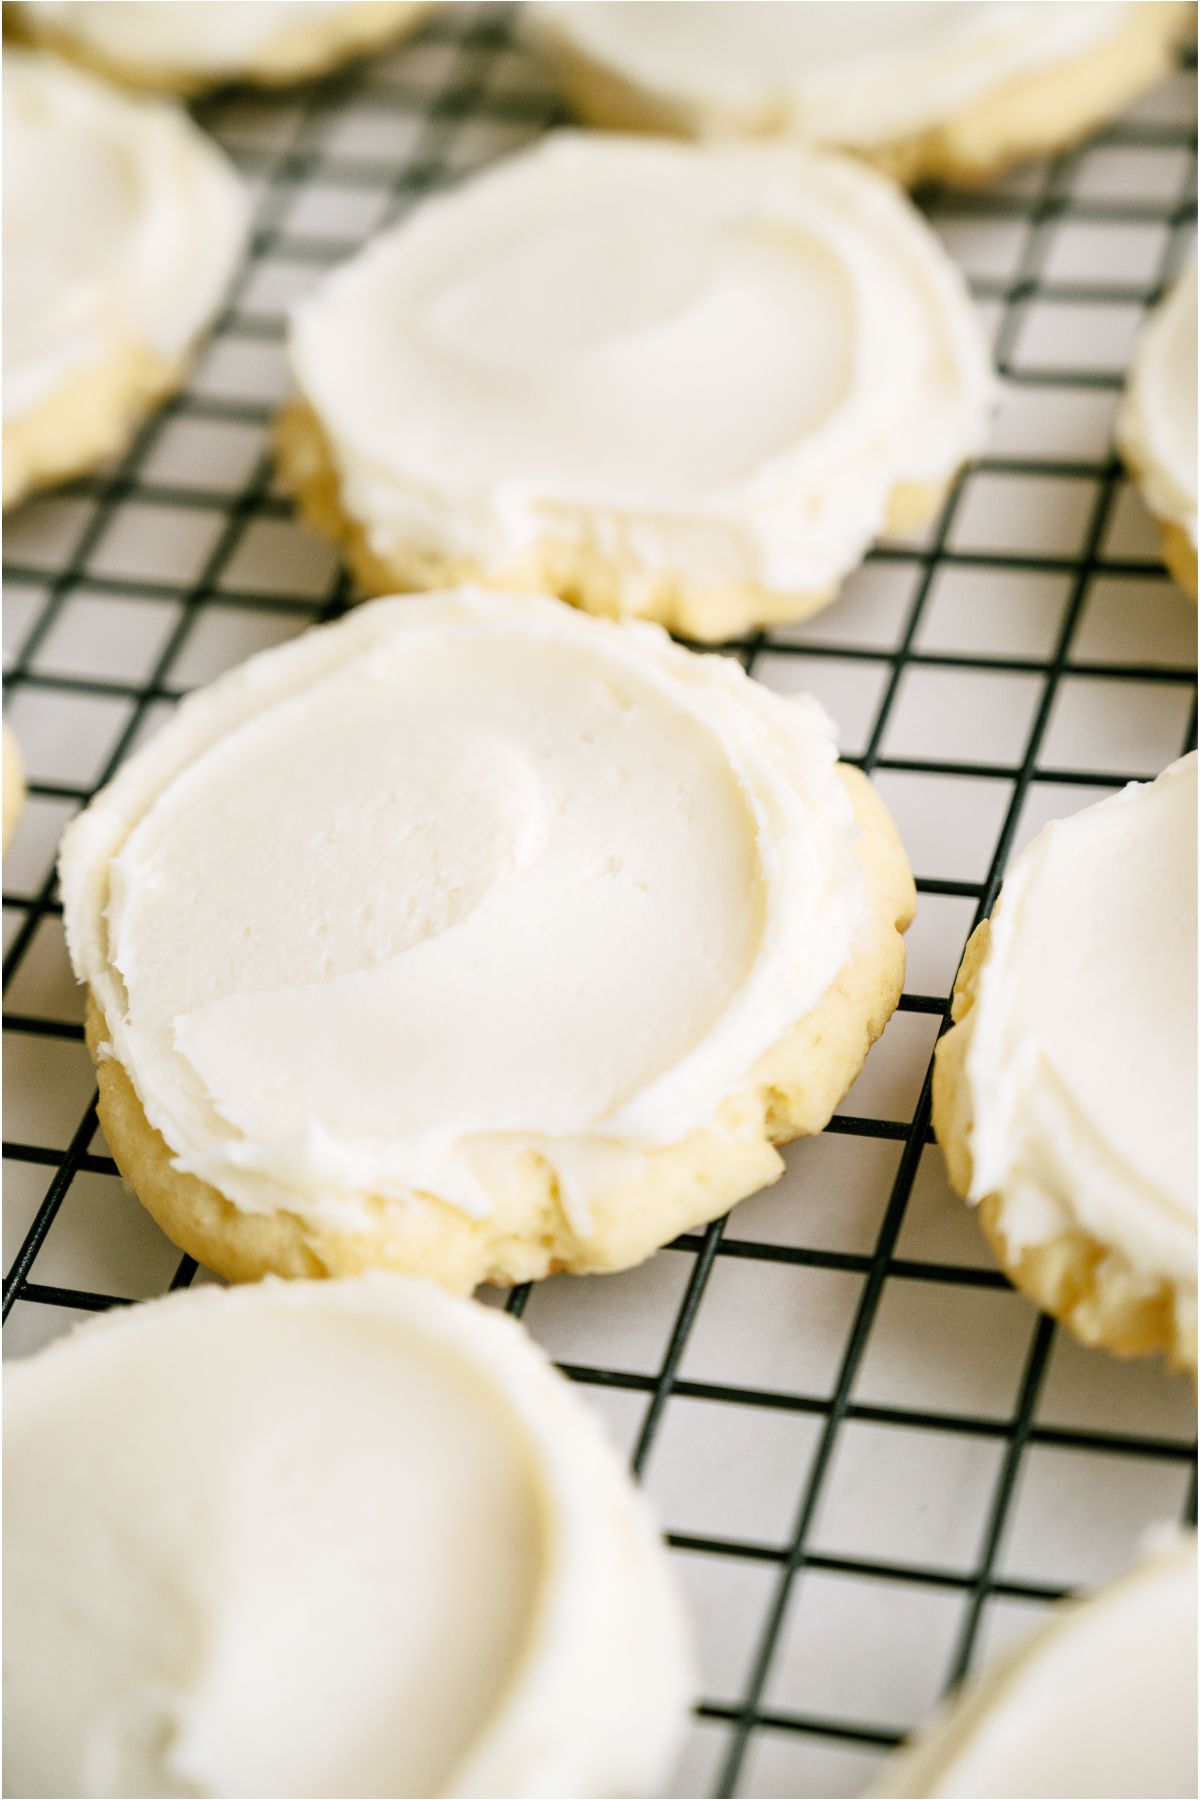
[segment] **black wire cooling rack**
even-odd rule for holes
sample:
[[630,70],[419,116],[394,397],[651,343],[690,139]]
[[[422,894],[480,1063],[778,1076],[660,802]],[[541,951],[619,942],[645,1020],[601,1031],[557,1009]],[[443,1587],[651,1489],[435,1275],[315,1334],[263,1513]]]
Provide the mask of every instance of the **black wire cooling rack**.
[[[782,1184],[625,1275],[485,1296],[519,1314],[605,1416],[660,1509],[695,1623],[704,1684],[676,1793],[851,1795],[950,1683],[1021,1631],[1049,1601],[1124,1567],[1149,1524],[1195,1515],[1191,1391],[1153,1365],[1124,1365],[1080,1349],[1010,1290],[946,1186],[929,1127],[929,1064],[962,943],[994,903],[1008,858],[1041,824],[1159,768],[1195,742],[1194,615],[1160,566],[1155,535],[1111,450],[1111,420],[1137,327],[1188,254],[1195,213],[1195,79],[1189,62],[1140,109],[1081,147],[979,191],[929,190],[920,201],[969,276],[993,335],[1003,390],[992,451],[960,479],[931,532],[877,547],[837,604],[813,620],[728,647],[771,686],[815,691],[840,724],[848,757],[873,774],[906,838],[922,897],[901,1008],[825,1137],[793,1147]],[[98,1128],[78,995],[67,973],[52,855],[63,826],[188,687],[344,608],[348,593],[331,551],[301,531],[272,481],[267,428],[283,390],[284,309],[330,266],[433,189],[559,121],[557,103],[506,5],[444,8],[413,41],[350,71],[282,96],[224,94],[196,110],[244,170],[256,196],[255,231],[230,299],[187,389],[158,411],[117,466],[19,510],[6,528],[6,703],[30,769],[29,803],[5,868],[5,1310],[8,1353],[25,1352],[83,1315],[207,1277],[173,1249],[122,1189]]]

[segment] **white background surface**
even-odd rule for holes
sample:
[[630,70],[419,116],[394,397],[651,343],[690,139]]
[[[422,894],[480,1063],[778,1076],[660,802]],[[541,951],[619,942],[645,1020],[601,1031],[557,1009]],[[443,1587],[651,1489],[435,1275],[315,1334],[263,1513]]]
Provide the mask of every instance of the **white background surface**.
[[[926,1072],[963,942],[1010,855],[1043,824],[1173,760],[1192,732],[1194,613],[1158,565],[1156,534],[1111,456],[1111,416],[1143,310],[1188,252],[1195,77],[1181,72],[1112,131],[1053,166],[1033,165],[977,194],[938,194],[929,203],[936,229],[972,278],[1005,375],[991,449],[923,539],[882,547],[819,618],[738,649],[772,688],[815,691],[839,722],[845,753],[867,759],[904,837],[921,889],[905,1001],[840,1110],[838,1130],[790,1150],[786,1178],[719,1225],[620,1277],[546,1281],[529,1296],[523,1316],[638,1464],[668,1532],[695,1623],[705,1690],[675,1791],[801,1796],[856,1793],[964,1663],[976,1666],[1031,1625],[1054,1594],[1123,1569],[1150,1523],[1182,1517],[1191,1502],[1192,1392],[1155,1364],[1124,1365],[1079,1348],[1007,1287],[947,1182],[927,1129]],[[179,1278],[180,1256],[119,1184],[90,1110],[95,1089],[64,949],[51,863],[62,826],[126,751],[159,725],[180,693],[327,615],[343,595],[334,553],[295,524],[271,483],[266,426],[285,387],[282,311],[332,264],[435,184],[517,146],[552,118],[555,103],[534,60],[510,41],[508,8],[445,11],[413,42],[325,85],[278,97],[232,96],[200,109],[252,179],[259,202],[253,251],[186,393],[155,417],[118,468],[22,508],[6,523],[8,716],[24,749],[32,791],[5,870],[5,1270],[22,1278],[5,1337],[8,1355],[27,1352],[108,1299],[152,1296]]]

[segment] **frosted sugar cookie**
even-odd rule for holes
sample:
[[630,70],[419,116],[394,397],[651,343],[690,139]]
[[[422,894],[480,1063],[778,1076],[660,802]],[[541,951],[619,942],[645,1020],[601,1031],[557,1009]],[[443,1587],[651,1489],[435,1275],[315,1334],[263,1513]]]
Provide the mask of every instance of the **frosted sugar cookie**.
[[23,806],[25,789],[21,757],[15,740],[8,728],[4,725],[2,744],[2,847],[6,851],[19,819]]
[[1195,1537],[1188,1535],[1148,1556],[1134,1571],[1088,1599],[1061,1604],[1028,1643],[966,1689],[894,1762],[874,1792],[879,1796],[1000,1800],[1050,1796],[1183,1797],[1196,1795],[1197,1577]]
[[958,467],[982,446],[991,390],[990,369],[965,285],[923,221],[891,184],[852,162],[751,147],[706,147],[560,132],[429,203],[324,282],[294,315],[289,354],[299,399],[280,425],[280,467],[313,524],[342,539],[361,586],[370,594],[468,581],[553,592],[595,613],[649,616],[687,635],[716,640],[769,620],[801,617],[828,601],[880,532],[931,517]]
[[419,1282],[378,1274],[344,1281],[201,1289],[113,1313],[5,1370],[4,1791],[16,1794],[602,1796],[659,1792],[681,1731],[690,1682],[681,1615],[649,1517],[590,1415],[513,1321]]
[[1179,584],[1195,600],[1197,595],[1197,277],[1194,263],[1149,321],[1139,344],[1117,422],[1117,440],[1123,458],[1163,529],[1163,559]]
[[125,84],[162,92],[191,95],[224,83],[243,82],[278,87],[310,78],[346,60],[376,48],[415,26],[431,7],[409,0],[195,0],[25,0],[11,8],[20,32]]
[[978,1207],[984,1230],[1013,1281],[1083,1339],[1124,1354],[1162,1350],[1175,1362],[1196,1367],[1196,757],[1176,762],[1153,783],[1133,784],[1107,800],[1047,827],[1012,865],[993,916],[972,935],[956,982],[952,1029],[937,1047],[932,1116],[954,1187]]
[[781,1174],[777,1143],[823,1128],[898,1000],[913,889],[903,853],[881,804],[861,774],[838,768],[829,722],[813,703],[773,696],[727,660],[688,653],[651,627],[591,621],[547,599],[469,592],[380,602],[252,661],[189,701],[68,830],[61,859],[70,953],[89,994],[105,1135],[128,1183],[176,1242],[228,1277],[339,1273],[378,1263],[429,1274],[452,1288],[627,1266]]
[[863,154],[901,179],[985,179],[1019,157],[1056,150],[1102,123],[1168,72],[1176,44],[1188,29],[1190,9],[1183,4],[1097,4],[1083,3],[827,4],[764,0],[624,4],[574,0],[534,7],[535,30],[577,113],[588,123],[714,137],[774,138]]
[[247,209],[239,180],[224,157],[175,104],[129,98],[47,55],[8,48],[4,58],[4,444],[3,498],[9,506],[31,489],[79,473],[121,450],[146,412],[181,382],[191,350],[215,313],[242,246]]

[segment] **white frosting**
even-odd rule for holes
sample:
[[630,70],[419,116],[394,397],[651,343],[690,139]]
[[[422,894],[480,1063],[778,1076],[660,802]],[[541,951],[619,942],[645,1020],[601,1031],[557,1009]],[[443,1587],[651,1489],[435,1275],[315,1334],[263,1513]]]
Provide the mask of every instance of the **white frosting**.
[[983,442],[992,379],[964,283],[908,200],[872,172],[842,161],[739,146],[711,150],[663,141],[561,132],[428,204],[323,283],[295,312],[290,351],[297,385],[322,422],[340,475],[342,501],[380,556],[414,547],[503,569],[544,539],[569,544],[606,558],[635,589],[640,576],[667,570],[709,584],[748,582],[783,592],[815,592],[847,572],[882,526],[896,484],[942,482]]
[[91,52],[133,68],[182,71],[212,77],[237,75],[250,71],[274,45],[292,33],[319,26],[346,10],[348,0],[132,0],[25,0],[18,10],[33,29],[54,32]]
[[1166,1277],[1194,1291],[1196,1279],[1196,758],[1194,754],[1173,765],[1151,784],[1132,784],[1113,797],[1046,828],[1012,865],[992,922],[991,945],[967,1028],[971,1033],[966,1069],[973,1112],[971,1199],[998,1191],[1005,1195],[1004,1228],[1014,1250],[1040,1243],[1077,1224],[1121,1252],[1151,1281]]
[[889,144],[943,122],[1018,78],[1085,54],[1125,29],[1134,11],[1132,5],[1034,0],[1029,3],[992,3],[818,4],[808,0],[709,0],[704,4],[651,0],[635,5],[573,0],[534,7],[535,20],[552,42],[560,39],[611,75],[654,99],[680,128],[703,134],[778,133],[821,145],[870,149]]
[[346,1281],[198,1290],[108,1316],[5,1371],[4,1788],[9,1794],[117,1796],[376,1795],[579,1796],[657,1792],[682,1725],[689,1681],[680,1617],[660,1549],[626,1477],[583,1408],[511,1320],[417,1282],[380,1274]]
[[1197,272],[1193,263],[1152,317],[1139,342],[1117,428],[1122,452],[1138,472],[1149,505],[1158,517],[1185,530],[1194,547],[1197,542]]
[[67,832],[61,862],[71,956],[101,1004],[113,1048],[178,1162],[253,1212],[283,1205],[306,1216],[344,1223],[367,1193],[392,1198],[430,1191],[477,1216],[492,1204],[474,1157],[503,1133],[512,1164],[532,1144],[552,1162],[576,1230],[588,1231],[588,1194],[638,1170],[636,1156],[713,1124],[725,1098],[746,1088],[756,1061],[817,1003],[848,958],[866,909],[850,802],[836,772],[832,727],[814,703],[773,696],[730,661],[684,652],[655,627],[597,622],[549,600],[464,592],[380,603],[249,664],[190,701]]
[[1045,1796],[1089,1796],[1089,1800],[1144,1795],[1169,1800],[1196,1795],[1197,1579],[1196,1539],[1190,1536],[1149,1557],[1131,1574],[1085,1602],[1055,1607],[1049,1622],[1024,1649],[974,1685],[892,1765],[875,1792],[879,1796],[920,1796],[927,1800],[1044,1800]]
[[240,182],[222,154],[175,104],[129,98],[49,56],[8,48],[4,56],[4,257],[3,261],[4,419],[17,420],[53,397],[63,384],[130,346],[178,362],[213,315],[241,249],[247,211]]

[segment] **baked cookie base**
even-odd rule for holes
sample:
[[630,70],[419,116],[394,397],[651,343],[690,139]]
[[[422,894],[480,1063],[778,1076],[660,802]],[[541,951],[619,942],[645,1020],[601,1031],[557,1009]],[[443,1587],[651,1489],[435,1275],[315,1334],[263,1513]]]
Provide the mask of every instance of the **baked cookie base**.
[[1184,527],[1152,510],[1147,495],[1149,469],[1128,444],[1119,442],[1118,447],[1130,476],[1142,493],[1143,500],[1155,519],[1161,534],[1161,552],[1163,562],[1177,584],[1194,603],[1198,597],[1198,564],[1197,547]]
[[[705,585],[671,571],[639,571],[634,587],[627,572],[613,566],[594,545],[542,539],[514,561],[497,566],[414,547],[382,557],[371,548],[366,527],[343,508],[336,462],[323,427],[307,403],[296,402],[282,413],[276,425],[275,448],[278,472],[308,525],[340,544],[361,596],[368,597],[473,584],[502,591],[549,592],[587,612],[604,617],[651,619],[679,636],[704,643],[721,642],[773,624],[803,620],[830,603],[837,595],[839,583],[803,593],[784,593],[749,584]],[[951,484],[902,484],[892,491],[884,531],[894,534],[917,530],[937,515]]]
[[859,770],[841,768],[860,830],[858,848],[866,886],[867,919],[853,958],[815,1008],[755,1065],[749,1090],[721,1108],[716,1127],[647,1154],[640,1178],[609,1189],[591,1206],[591,1232],[583,1238],[571,1227],[553,1171],[534,1149],[524,1151],[514,1176],[506,1139],[480,1148],[495,1158],[494,1211],[486,1218],[471,1218],[430,1194],[410,1203],[363,1197],[367,1223],[343,1232],[284,1211],[256,1215],[239,1209],[205,1181],[175,1169],[168,1145],[150,1124],[125,1068],[104,1050],[105,1026],[95,999],[88,999],[87,1040],[98,1069],[99,1113],[106,1140],[126,1182],[171,1239],[201,1263],[232,1281],[251,1280],[270,1273],[293,1277],[337,1276],[379,1266],[430,1277],[449,1289],[467,1294],[484,1280],[506,1286],[560,1272],[583,1273],[619,1270],[634,1265],[684,1230],[706,1223],[783,1174],[778,1145],[823,1129],[894,1010],[904,983],[903,931],[913,916],[916,895],[904,852],[883,803]]
[[1198,600],[1198,563],[1197,548],[1186,531],[1180,526],[1159,520],[1163,535],[1162,550],[1163,561],[1176,582],[1194,603]]
[[[852,151],[908,186],[932,179],[970,185],[991,179],[1022,159],[1059,150],[1081,139],[1161,79],[1171,68],[1175,49],[1189,29],[1192,7],[1169,0],[1142,0],[1118,35],[1068,64],[1019,77],[986,98],[927,131],[898,142]],[[619,129],[706,136],[703,124],[588,57],[555,33],[545,32],[538,41],[557,72],[572,110],[586,124]],[[746,128],[745,136],[787,139],[788,121],[776,111]]]
[[25,788],[22,762],[16,742],[8,727],[3,727],[2,806],[2,848],[6,852],[22,812],[25,795]]
[[125,448],[141,421],[185,380],[190,358],[173,363],[144,347],[129,345],[72,378],[33,412],[5,423],[3,431],[3,506],[6,511],[37,489],[57,484],[90,470]]
[[335,15],[285,33],[266,47],[260,62],[236,74],[217,75],[169,65],[130,65],[79,42],[74,36],[39,22],[31,27],[28,13],[17,13],[14,23],[18,38],[51,48],[66,58],[125,87],[188,98],[220,86],[238,84],[280,88],[317,77],[344,62],[370,52],[416,28],[432,7],[432,0],[371,0],[342,7]]
[[[1004,1193],[990,1193],[977,1203],[978,1218],[995,1256],[1015,1286],[1084,1342],[1126,1357],[1161,1352],[1172,1365],[1196,1371],[1196,1296],[1182,1294],[1171,1281],[1147,1276],[1121,1252],[1078,1226],[1039,1244],[1011,1247]],[[973,1175],[971,1144],[973,1114],[965,1068],[971,1033],[963,1028],[973,1008],[990,946],[990,921],[983,920],[969,939],[955,985],[952,1009],[954,1026],[936,1046],[932,1094],[934,1131],[943,1151],[951,1184],[964,1199],[970,1195]]]

